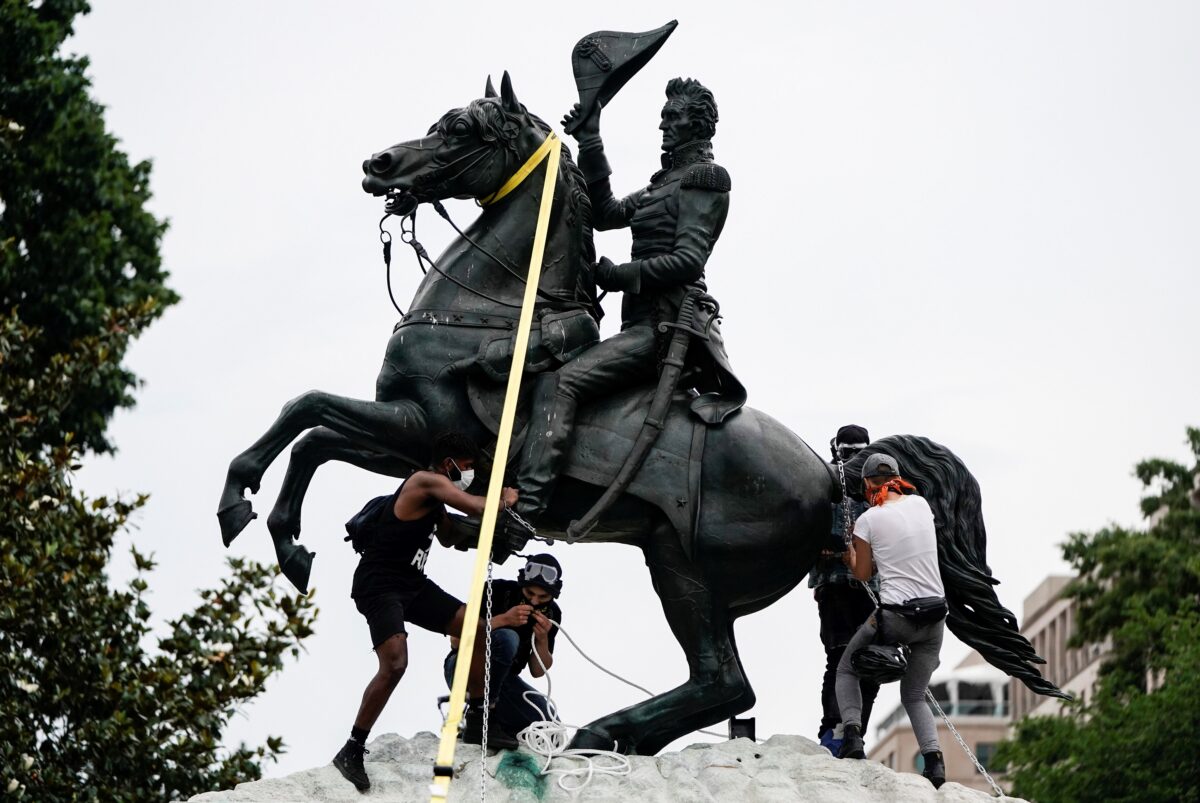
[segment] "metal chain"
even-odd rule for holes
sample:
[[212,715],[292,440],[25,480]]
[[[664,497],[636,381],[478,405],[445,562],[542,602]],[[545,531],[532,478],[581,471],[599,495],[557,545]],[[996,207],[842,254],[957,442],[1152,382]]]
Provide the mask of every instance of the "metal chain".
[[[944,722],[965,753],[971,760],[978,772],[982,774],[989,784],[997,797],[1004,797],[1004,792],[984,767],[962,737],[927,686],[925,692],[927,698],[934,711]],[[845,535],[849,535],[852,525],[850,514],[849,500],[843,462],[839,459],[837,463],[842,491],[842,505],[846,520]],[[882,611],[880,607],[880,601],[867,582],[860,583],[869,596],[873,604],[879,612],[879,620],[877,627],[882,628]]]
[[480,769],[480,803],[486,802],[486,764],[489,726],[492,654],[493,577],[493,564],[489,558],[487,569],[485,615],[484,687],[484,696],[482,716],[481,760]]
[[974,753],[968,746],[934,697],[931,691],[927,688],[926,695],[935,711],[944,721],[952,734],[974,764],[978,772],[982,774],[989,784],[997,797],[1004,797],[1004,792],[983,766]]
[[[943,720],[954,737],[975,766],[988,782],[997,797],[1004,797],[1004,792],[983,766],[975,754],[966,743],[938,702],[931,690],[927,687],[925,693],[928,700],[935,713]],[[872,590],[864,584],[866,590],[876,608],[880,607],[880,602]],[[882,610],[879,615],[882,617]]]
[[535,526],[518,513],[513,507],[505,507],[503,512],[507,514],[516,524],[528,531],[532,539],[543,542],[547,544],[554,544],[553,539],[545,536],[538,535]]
[[842,492],[842,496],[841,505],[844,519],[843,524],[843,541],[848,547],[851,543],[853,522],[852,509],[848,493],[844,470],[844,462],[838,457],[837,464]]

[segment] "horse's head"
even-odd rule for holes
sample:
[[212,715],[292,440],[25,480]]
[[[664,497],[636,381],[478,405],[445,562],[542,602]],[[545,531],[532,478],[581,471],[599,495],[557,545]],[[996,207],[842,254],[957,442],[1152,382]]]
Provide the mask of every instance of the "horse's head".
[[421,202],[451,198],[484,198],[498,189],[543,140],[546,134],[516,98],[509,75],[505,71],[500,94],[496,94],[489,77],[484,96],[462,108],[451,110],[433,125],[425,137],[398,144],[376,154],[364,162],[363,190],[377,196],[396,190],[410,194]]

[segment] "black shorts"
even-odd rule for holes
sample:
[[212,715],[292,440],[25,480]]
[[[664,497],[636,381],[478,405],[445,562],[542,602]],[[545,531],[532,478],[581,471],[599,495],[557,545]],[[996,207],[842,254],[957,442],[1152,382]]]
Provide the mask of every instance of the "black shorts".
[[426,578],[414,590],[392,591],[355,599],[356,606],[366,619],[369,626],[373,650],[393,635],[407,633],[405,626],[406,621],[436,633],[447,635],[451,623],[463,603],[442,589],[430,579]]

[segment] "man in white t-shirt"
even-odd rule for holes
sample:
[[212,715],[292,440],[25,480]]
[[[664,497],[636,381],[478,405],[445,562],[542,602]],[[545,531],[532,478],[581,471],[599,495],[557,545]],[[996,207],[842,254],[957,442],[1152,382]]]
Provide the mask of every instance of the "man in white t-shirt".
[[867,581],[877,569],[879,575],[881,608],[859,629],[846,648],[837,670],[836,692],[844,726],[842,758],[865,758],[860,724],[862,703],[858,676],[852,663],[853,654],[876,640],[878,620],[882,622],[886,643],[907,645],[909,652],[907,671],[900,682],[901,699],[915,732],[925,764],[924,775],[938,788],[945,781],[945,771],[932,712],[924,699],[930,676],[938,665],[944,629],[944,618],[924,622],[897,609],[915,600],[929,601],[941,598],[944,606],[944,589],[938,564],[936,531],[932,511],[924,498],[914,493],[915,487],[901,478],[898,462],[889,455],[878,453],[868,456],[862,469],[867,501],[873,506],[861,514],[855,523],[852,547],[847,551],[845,559],[856,579]]

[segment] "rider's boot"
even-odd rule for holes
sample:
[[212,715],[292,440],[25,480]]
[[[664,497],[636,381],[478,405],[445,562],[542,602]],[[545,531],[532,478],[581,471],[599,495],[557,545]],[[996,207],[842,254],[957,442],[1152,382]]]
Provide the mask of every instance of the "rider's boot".
[[498,526],[493,544],[492,555],[494,561],[502,565],[510,555],[517,553],[524,549],[529,540],[537,537],[537,532],[523,515],[512,515],[512,511],[503,511]]
[[[557,372],[539,375],[534,391],[526,438],[517,477],[517,488],[520,495],[515,510],[521,517],[534,526],[547,507],[560,471],[565,461],[572,434],[577,403],[572,397],[559,393],[560,380]],[[516,533],[522,528],[516,521],[509,519]],[[525,529],[526,540],[532,533]]]

